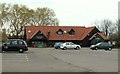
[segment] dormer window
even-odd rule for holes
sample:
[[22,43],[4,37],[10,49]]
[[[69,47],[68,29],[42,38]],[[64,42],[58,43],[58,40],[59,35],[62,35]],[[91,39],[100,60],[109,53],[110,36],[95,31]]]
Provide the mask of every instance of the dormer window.
[[62,35],[63,33],[64,32],[60,29],[56,32],[58,36],[59,35]]
[[72,29],[67,33],[70,35],[75,35],[75,31]]

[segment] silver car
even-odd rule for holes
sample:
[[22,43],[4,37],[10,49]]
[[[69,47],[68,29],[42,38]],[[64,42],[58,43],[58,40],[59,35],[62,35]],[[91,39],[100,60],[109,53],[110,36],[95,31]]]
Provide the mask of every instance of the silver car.
[[78,50],[82,47],[79,45],[75,44],[71,42],[66,42],[62,44],[61,43],[60,48],[64,50],[69,49],[74,49]]

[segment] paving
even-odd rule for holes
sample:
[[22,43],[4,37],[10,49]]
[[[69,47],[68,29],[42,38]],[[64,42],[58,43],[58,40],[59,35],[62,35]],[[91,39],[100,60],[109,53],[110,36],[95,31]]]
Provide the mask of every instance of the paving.
[[14,52],[3,52],[2,55],[2,71],[5,72],[117,72],[118,70],[118,51],[119,50],[115,49],[111,51],[99,50],[95,51],[91,50],[88,48],[83,48],[79,50],[65,50],[50,48],[29,48],[29,51],[27,52],[22,53]]

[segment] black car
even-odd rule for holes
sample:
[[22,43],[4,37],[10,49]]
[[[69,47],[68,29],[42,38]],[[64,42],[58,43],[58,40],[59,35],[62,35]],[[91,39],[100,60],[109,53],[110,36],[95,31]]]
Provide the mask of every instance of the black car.
[[28,51],[28,49],[27,45],[25,41],[21,39],[10,39],[6,41],[6,42],[2,44],[2,51],[19,51],[19,53],[23,53],[24,51]]

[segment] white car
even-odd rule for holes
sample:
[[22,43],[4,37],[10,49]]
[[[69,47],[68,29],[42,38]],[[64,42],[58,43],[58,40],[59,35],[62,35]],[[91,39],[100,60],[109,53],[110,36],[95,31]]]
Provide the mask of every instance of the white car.
[[82,47],[79,45],[75,44],[71,42],[66,42],[62,44],[61,43],[60,48],[64,50],[69,49],[74,49],[78,50]]

